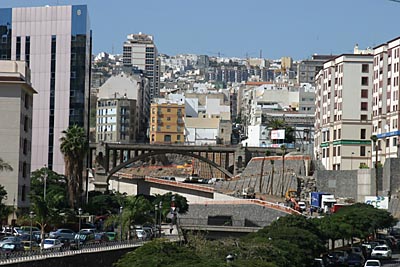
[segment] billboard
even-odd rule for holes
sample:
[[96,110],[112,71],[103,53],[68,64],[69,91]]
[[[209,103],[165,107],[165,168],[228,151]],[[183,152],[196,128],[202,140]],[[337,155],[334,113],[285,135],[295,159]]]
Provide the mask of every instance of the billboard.
[[378,196],[365,196],[365,203],[368,204],[369,204],[379,209],[385,209],[387,210],[389,206],[389,201],[388,197]]
[[281,139],[285,139],[285,130],[283,129],[279,129],[281,130],[272,130],[271,133],[271,138],[272,140]]

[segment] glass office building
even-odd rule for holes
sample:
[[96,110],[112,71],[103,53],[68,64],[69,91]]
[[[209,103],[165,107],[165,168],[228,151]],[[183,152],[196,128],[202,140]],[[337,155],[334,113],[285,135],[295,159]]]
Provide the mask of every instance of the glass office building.
[[38,93],[33,100],[32,143],[32,171],[47,165],[51,169],[59,173],[64,173],[64,161],[60,149],[60,142],[61,132],[70,126],[76,124],[88,130],[89,99],[91,56],[91,37],[90,22],[86,5],[74,5],[70,6],[50,6],[40,7],[6,8],[0,9],[0,60],[19,60],[26,61],[31,70],[32,86]]

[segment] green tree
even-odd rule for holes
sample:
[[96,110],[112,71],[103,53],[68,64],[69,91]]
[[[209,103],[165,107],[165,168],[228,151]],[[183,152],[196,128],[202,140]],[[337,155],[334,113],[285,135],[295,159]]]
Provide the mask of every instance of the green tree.
[[4,187],[5,186],[0,185],[0,222],[1,222],[7,218],[13,211],[13,207],[7,206],[2,202],[7,198],[7,192]]
[[60,201],[54,204],[54,208],[61,210],[69,208],[68,198],[67,193],[65,189],[67,184],[66,177],[55,172],[47,168],[43,167],[43,168],[34,171],[31,175],[31,188],[30,193],[34,196],[44,196],[44,179],[46,179],[46,199],[48,195],[60,195],[56,198]]
[[[50,224],[54,224],[59,223],[62,219],[62,210],[59,209],[61,203],[65,201],[64,195],[59,193],[50,194],[46,195],[46,199],[45,201],[43,195],[39,195],[31,194],[30,197],[32,206],[32,210],[35,215],[34,219],[35,223],[39,225],[41,229],[41,236],[42,242],[45,238],[45,231],[46,227]],[[41,246],[43,249],[43,241]]]
[[69,198],[70,206],[74,209],[81,204],[82,197],[81,192],[82,194],[83,170],[85,157],[88,150],[88,140],[84,128],[74,125],[63,131],[64,136],[60,138],[60,149],[64,156],[65,166],[65,172],[67,177]]

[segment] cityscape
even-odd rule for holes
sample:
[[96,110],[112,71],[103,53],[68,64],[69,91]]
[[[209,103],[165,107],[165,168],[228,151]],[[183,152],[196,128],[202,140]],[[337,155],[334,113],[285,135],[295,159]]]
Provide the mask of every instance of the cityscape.
[[[48,266],[59,263],[68,266],[227,266],[400,266],[400,127],[399,90],[400,36],[389,28],[357,43],[348,38],[345,49],[339,40],[336,48],[307,46],[306,55],[299,55],[300,49],[271,58],[272,52],[263,45],[255,52],[253,43],[243,53],[214,48],[199,49],[195,52],[164,53],[179,48],[163,47],[166,42],[164,33],[142,31],[147,27],[138,24],[117,38],[124,40],[116,47],[114,40],[110,51],[100,51],[96,40],[103,40],[93,29],[99,27],[89,4],[72,4],[58,1],[49,5],[0,7],[0,166],[0,264],[14,266]],[[400,8],[400,1],[388,0],[384,5]]]

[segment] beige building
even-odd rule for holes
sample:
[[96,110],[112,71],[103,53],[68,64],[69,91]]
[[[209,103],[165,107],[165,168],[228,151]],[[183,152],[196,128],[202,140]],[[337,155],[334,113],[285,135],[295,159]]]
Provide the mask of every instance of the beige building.
[[30,80],[30,71],[25,62],[19,61],[6,61],[0,60],[0,115],[0,156],[6,163],[10,164],[13,170],[0,172],[0,184],[4,187],[7,192],[7,198],[4,204],[18,208],[24,208],[29,207],[30,203],[28,197],[30,189],[32,126],[33,95],[37,92],[32,88]]
[[155,103],[151,103],[150,126],[150,144],[180,144],[184,143],[184,135],[185,123],[184,123],[185,105],[182,103],[178,103],[169,101],[165,99],[154,99]]
[[132,143],[138,141],[145,141],[149,114],[149,100],[147,79],[140,75],[135,75],[123,73],[111,77],[99,88],[96,114],[96,142],[104,141],[105,142]]
[[[400,123],[399,92],[399,78],[400,74],[399,70],[400,60],[400,38],[396,38],[378,46],[373,49],[374,56],[373,61],[372,108],[372,134],[378,137],[377,145],[378,147],[378,162],[384,164],[386,158],[398,157],[399,149],[399,140],[400,132],[399,127]],[[373,164],[376,160],[376,153],[375,146],[371,148]]]
[[316,84],[315,139],[314,154],[316,158],[320,160],[327,170],[346,170],[357,169],[362,165],[366,166],[370,165],[369,159],[371,154],[370,138],[371,134],[371,120],[372,98],[371,89],[373,73],[372,67],[373,55],[365,55],[343,54],[325,63],[323,69],[316,75]]

